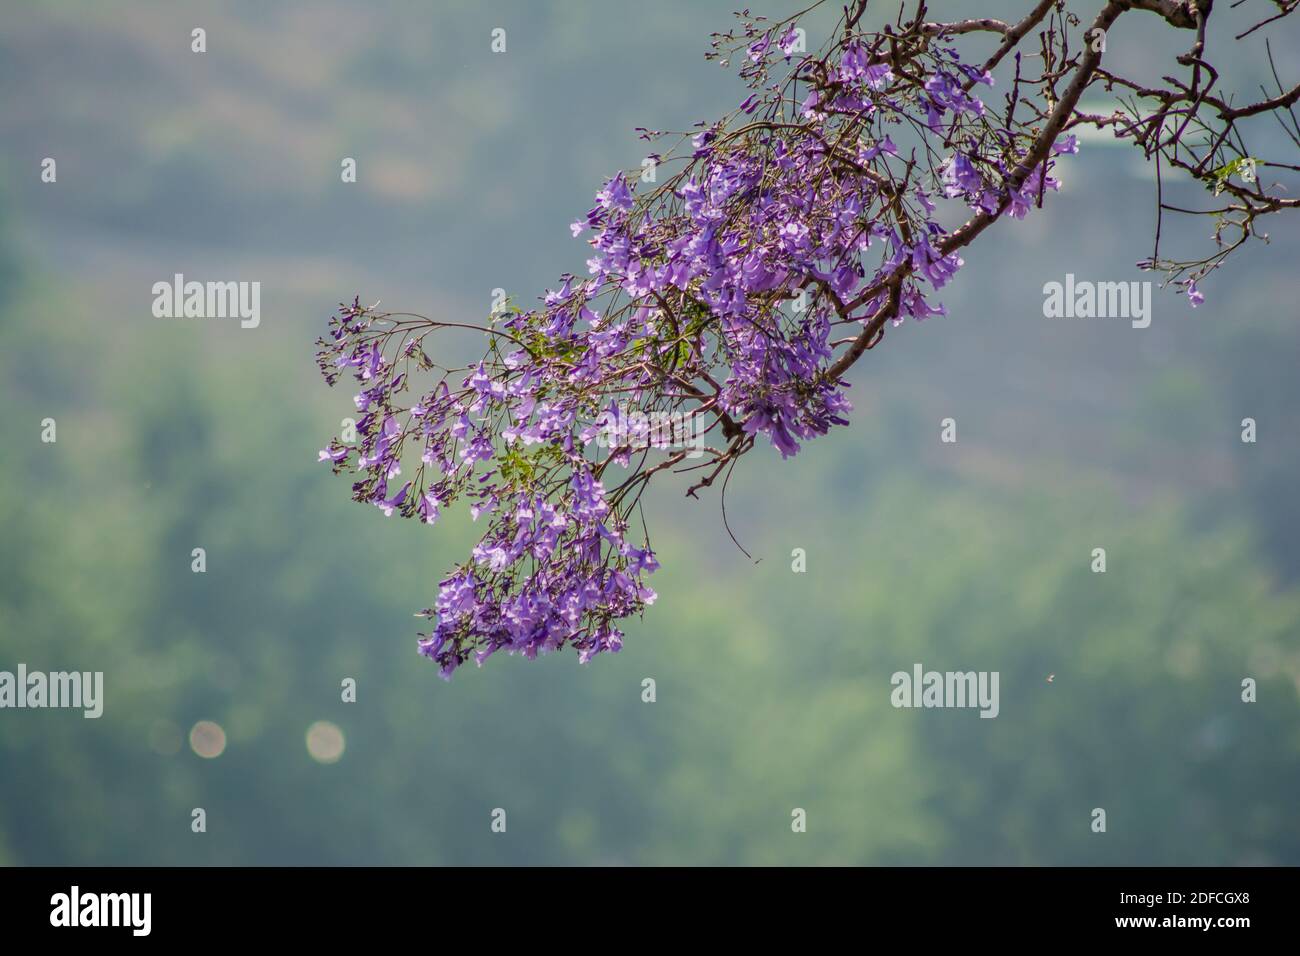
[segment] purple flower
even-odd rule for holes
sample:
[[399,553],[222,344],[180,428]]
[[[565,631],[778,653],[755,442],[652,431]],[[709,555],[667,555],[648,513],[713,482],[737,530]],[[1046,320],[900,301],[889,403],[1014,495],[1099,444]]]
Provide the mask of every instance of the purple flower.
[[420,496],[418,511],[423,522],[430,525],[434,524],[440,516],[440,503],[435,495],[431,492],[427,492]]
[[596,197],[598,205],[607,209],[625,211],[631,208],[633,204],[633,196],[621,174],[610,179]]
[[411,482],[408,482],[402,486],[400,490],[390,497],[386,498],[380,496],[376,498],[375,504],[384,511],[385,516],[390,516],[395,509],[400,508],[406,497],[407,493],[411,486]]
[[787,60],[793,55],[798,44],[799,38],[799,29],[792,23],[778,40],[778,44],[785,56]]

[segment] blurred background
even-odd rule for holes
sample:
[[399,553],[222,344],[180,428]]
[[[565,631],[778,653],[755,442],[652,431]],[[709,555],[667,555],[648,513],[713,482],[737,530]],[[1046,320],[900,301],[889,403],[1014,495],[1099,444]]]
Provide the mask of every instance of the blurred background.
[[[665,482],[649,503],[660,599],[615,654],[581,667],[572,652],[532,662],[500,655],[445,684],[415,650],[416,612],[476,538],[463,514],[429,529],[356,504],[315,457],[351,411],[351,388],[328,389],[315,371],[313,342],[340,299],[477,321],[499,286],[526,304],[587,257],[567,229],[611,172],[641,165],[635,126],[680,129],[722,113],[745,96],[735,75],[703,60],[710,32],[731,26],[731,5],[688,0],[524,2],[4,3],[0,24],[0,448],[0,669],[104,671],[106,705],[98,721],[69,710],[0,710],[0,864],[1300,864],[1300,541],[1296,220],[1265,223],[1271,234],[1202,286],[1208,301],[1193,312],[1175,291],[1155,292],[1152,324],[1043,318],[1045,281],[1149,279],[1132,265],[1150,252],[1156,198],[1151,170],[1132,149],[1092,140],[1060,167],[1064,190],[1025,222],[996,225],[943,296],[950,315],[895,329],[852,372],[854,421],[785,462],[764,446],[742,463],[728,488],[728,517],[753,563],[726,536],[714,494],[694,502]],[[1000,671],[1001,714],[891,708],[889,676],[918,662],[932,669]],[[262,322],[154,319],[151,285],[180,271],[190,279],[261,281]],[[1110,61],[1158,77],[1189,40],[1135,13],[1107,40]],[[1269,80],[1262,42],[1231,45],[1223,29],[1212,62],[1248,97]],[[1017,14],[1027,2],[930,3],[932,18]],[[1295,82],[1296,23],[1269,28],[1285,81]],[[1208,252],[1207,221],[1165,222],[1167,240]],[[1204,203],[1204,193],[1168,185],[1169,202]],[[832,17],[801,20],[817,48]],[[358,183],[340,182],[342,158],[357,159]],[[1258,443],[1241,443],[1242,418],[1258,420]],[[939,442],[944,417],[957,419],[957,444]],[[41,183],[42,158],[57,159],[57,184]],[[1092,808],[1107,809],[1107,833],[1090,832]],[[1093,548],[1107,548],[1107,573],[1090,572]],[[507,833],[489,832],[495,807],[508,810]],[[207,30],[207,53],[190,52],[192,28]],[[1258,680],[1258,703],[1241,702],[1243,678]],[[40,442],[43,418],[57,420],[57,443]],[[794,807],[807,810],[807,833],[790,832]],[[495,27],[507,30],[507,53],[489,51]],[[207,811],[207,833],[190,832],[194,807]],[[193,548],[206,549],[207,573],[191,573]],[[806,549],[807,573],[791,572],[792,549]],[[758,12],[786,16],[795,7],[771,0]],[[340,700],[343,679],[356,680],[356,703]],[[641,701],[645,677],[657,681],[657,702]]]

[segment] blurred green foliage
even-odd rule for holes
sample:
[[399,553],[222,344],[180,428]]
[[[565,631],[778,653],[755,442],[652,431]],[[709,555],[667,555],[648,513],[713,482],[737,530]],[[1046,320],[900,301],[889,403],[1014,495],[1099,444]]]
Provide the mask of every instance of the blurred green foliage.
[[[729,540],[714,496],[695,503],[669,485],[647,497],[660,597],[619,653],[580,667],[571,653],[531,662],[500,656],[445,685],[415,652],[416,612],[475,538],[466,515],[449,515],[434,530],[349,502],[347,484],[314,460],[351,406],[347,387],[331,392],[314,372],[311,344],[333,302],[357,292],[392,306],[482,312],[496,284],[531,295],[583,256],[564,230],[604,173],[638,154],[633,136],[607,143],[609,128],[694,122],[735,90],[698,81],[704,38],[726,15],[688,3],[630,11],[626,38],[598,4],[555,6],[458,7],[436,24],[389,4],[345,32],[283,4],[260,32],[258,3],[207,10],[212,52],[198,67],[165,45],[189,21],[166,6],[130,5],[109,17],[77,3],[24,14],[0,43],[0,74],[30,72],[37,103],[4,119],[3,168],[25,174],[47,147],[62,155],[59,191],[15,186],[0,264],[0,668],[104,670],[107,702],[99,721],[71,711],[0,711],[0,862],[12,864],[871,863],[1300,864],[1300,646],[1295,356],[1292,229],[1223,275],[1196,314],[1161,296],[1151,330],[1052,325],[1041,318],[1041,283],[1066,271],[1128,278],[1150,186],[1126,156],[1087,144],[1052,209],[972,253],[946,318],[892,331],[854,377],[854,423],[786,462],[758,449],[729,487],[726,515],[754,564]],[[145,289],[175,271],[265,280],[263,328],[151,320]],[[918,662],[931,669],[999,671],[1002,712],[892,709],[889,676]],[[465,51],[500,17],[511,18],[513,51],[487,75]],[[347,744],[337,764],[316,763],[303,737],[316,720],[337,723]],[[228,735],[223,755],[202,760],[185,740],[197,720],[216,720]],[[338,154],[360,153],[361,193],[331,192]],[[1258,417],[1261,442],[1242,446],[1237,422]],[[938,443],[938,421],[958,417],[959,443]],[[1258,679],[1258,703],[1241,703],[1242,678]],[[1094,806],[1108,810],[1108,833],[1089,831]],[[58,443],[39,442],[43,418],[57,419]],[[1088,570],[1096,546],[1108,549],[1107,574]],[[489,832],[494,807],[508,810],[507,833]],[[116,169],[123,179],[85,184],[92,169]],[[193,807],[207,810],[208,833],[190,832]],[[792,809],[808,811],[808,833],[791,833]],[[191,573],[192,548],[207,550],[207,573]],[[807,551],[807,573],[791,572],[792,549]],[[340,700],[345,677],[357,680],[357,703]],[[656,680],[656,702],[642,702],[643,679]],[[591,82],[616,68],[626,83]]]
[[[105,671],[108,707],[98,722],[68,711],[0,713],[0,843],[9,862],[306,863],[574,862],[867,863],[1233,863],[1300,860],[1300,831],[1292,811],[1300,746],[1294,644],[1300,601],[1279,592],[1241,525],[1196,533],[1176,505],[1132,510],[1082,482],[1010,490],[984,481],[943,488],[911,479],[904,466],[828,494],[836,475],[854,468],[844,441],[823,457],[766,470],[729,512],[763,516],[748,526],[763,562],[751,566],[712,529],[692,525],[714,505],[655,501],[660,600],[619,654],[581,668],[570,654],[530,663],[508,658],[444,684],[414,651],[414,611],[470,540],[464,522],[431,530],[346,501],[346,487],[312,462],[323,426],[310,407],[313,390],[270,355],[166,341],[122,350],[79,341],[56,322],[6,324],[0,379],[13,384],[39,368],[39,385],[5,389],[0,616],[5,664]],[[1001,672],[1001,713],[893,710],[888,676],[913,664]],[[315,719],[337,722],[348,742],[339,764],[313,763],[302,738]],[[180,740],[197,719],[217,720],[230,738],[222,757],[202,761]],[[23,317],[74,306],[48,287],[9,311]],[[1082,525],[1058,505],[1071,496],[1107,503]],[[1103,540],[1109,553],[1107,574],[1089,572],[1089,550]],[[47,414],[59,421],[58,443],[40,445],[37,424]],[[508,834],[490,835],[487,815],[499,805],[508,811]],[[1240,676],[1259,678],[1259,704],[1240,703]],[[1108,835],[1087,828],[1092,807],[1108,809]],[[206,808],[209,833],[189,833],[189,810]],[[790,833],[791,808],[808,810],[808,833]],[[807,574],[790,572],[791,548],[808,550]],[[208,573],[190,572],[193,546],[207,549]],[[113,394],[111,411],[66,396]],[[340,701],[341,679],[357,678],[357,703]],[[641,679],[657,680],[657,702],[641,702]],[[853,441],[882,441],[867,425]]]

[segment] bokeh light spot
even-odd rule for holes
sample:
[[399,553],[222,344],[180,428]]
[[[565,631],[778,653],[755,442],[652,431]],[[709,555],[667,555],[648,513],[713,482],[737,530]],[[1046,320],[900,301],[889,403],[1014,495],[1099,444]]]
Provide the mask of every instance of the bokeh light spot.
[[306,735],[306,746],[311,757],[320,763],[329,764],[337,762],[341,757],[345,748],[344,736],[339,727],[328,721],[317,721],[308,728]]
[[198,756],[209,759],[219,757],[224,751],[226,747],[226,734],[222,727],[213,721],[201,720],[194,725],[190,732],[189,738],[191,747]]

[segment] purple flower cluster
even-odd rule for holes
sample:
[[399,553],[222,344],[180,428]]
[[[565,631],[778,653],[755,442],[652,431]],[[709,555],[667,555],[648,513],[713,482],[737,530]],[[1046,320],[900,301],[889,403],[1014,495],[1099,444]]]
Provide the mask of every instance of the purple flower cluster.
[[[839,361],[846,343],[873,324],[944,314],[932,297],[962,267],[940,206],[1021,218],[1056,184],[1048,157],[1019,183],[1010,174],[1026,158],[1021,138],[1002,128],[971,90],[993,80],[946,48],[922,51],[898,71],[884,53],[850,36],[792,64],[784,81],[772,81],[770,68],[797,48],[790,24],[762,29],[749,25],[742,71],[754,92],[725,120],[701,126],[658,160],[681,167],[649,193],[621,173],[604,184],[590,210],[570,228],[591,247],[586,278],[566,274],[533,310],[512,309],[487,321],[488,351],[480,363],[457,369],[440,367],[424,348],[427,335],[463,324],[375,312],[355,299],[333,318],[317,358],[328,382],[350,373],[358,384],[356,441],[335,440],[319,455],[338,473],[354,469],[353,498],[432,525],[444,508],[463,498],[488,527],[469,558],[441,581],[434,606],[421,612],[435,623],[418,645],[446,678],[472,655],[478,665],[500,649],[530,657],[572,645],[583,661],[622,645],[618,622],[655,601],[645,579],[659,566],[645,532],[632,536],[644,485],[660,470],[714,469],[693,490],[706,485],[762,435],[786,458],[835,425],[847,424],[850,407]],[[682,455],[624,444],[604,450],[594,441],[601,428],[628,408],[701,416],[719,442],[702,465],[685,467]]]

